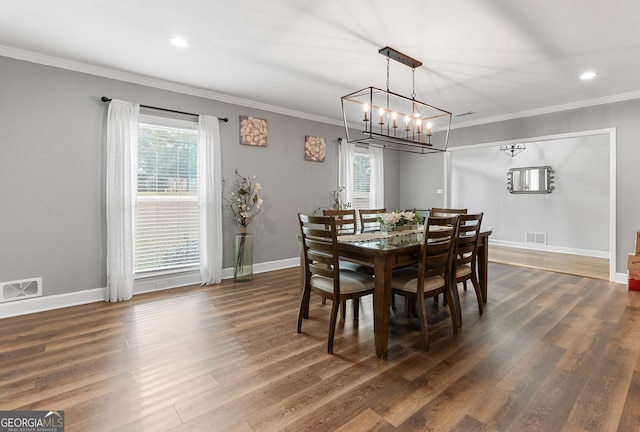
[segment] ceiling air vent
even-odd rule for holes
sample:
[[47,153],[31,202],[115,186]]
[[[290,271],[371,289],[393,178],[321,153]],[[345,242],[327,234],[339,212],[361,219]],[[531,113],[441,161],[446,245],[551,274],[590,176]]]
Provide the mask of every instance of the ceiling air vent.
[[472,111],[467,111],[469,112],[459,113],[461,114],[456,114],[456,117],[462,117],[474,114],[476,113]]
[[0,303],[5,302],[29,298],[42,296],[42,277],[28,279],[5,282],[0,282]]

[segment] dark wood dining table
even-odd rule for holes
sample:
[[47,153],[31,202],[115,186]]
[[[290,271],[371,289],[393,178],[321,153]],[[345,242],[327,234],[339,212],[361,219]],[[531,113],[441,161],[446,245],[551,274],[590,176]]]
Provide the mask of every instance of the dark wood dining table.
[[[410,235],[381,239],[374,239],[362,241],[345,241],[344,239],[352,240],[354,236],[350,236],[339,238],[339,253],[341,258],[351,261],[373,266],[375,279],[374,300],[374,323],[376,355],[383,359],[387,359],[391,297],[391,279],[393,269],[417,263],[419,259],[419,252],[422,241],[422,235],[408,234]],[[484,303],[487,303],[488,267],[488,238],[493,230],[486,229],[481,230],[477,258],[478,277]],[[458,295],[455,289],[453,295]]]

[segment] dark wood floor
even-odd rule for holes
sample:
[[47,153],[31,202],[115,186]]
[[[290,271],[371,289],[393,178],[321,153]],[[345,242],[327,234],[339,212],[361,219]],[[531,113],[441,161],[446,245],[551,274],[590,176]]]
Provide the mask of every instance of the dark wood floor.
[[627,431],[640,430],[640,293],[628,292],[625,286],[601,280],[498,264],[490,264],[489,300],[483,316],[479,317],[473,291],[462,292],[463,326],[459,335],[453,336],[446,307],[429,305],[432,342],[430,352],[421,351],[416,321],[402,318],[402,303],[393,314],[388,362],[375,358],[370,298],[362,303],[360,324],[355,329],[349,312],[339,326],[333,355],[325,354],[329,307],[313,297],[309,321],[304,321],[302,335],[295,332],[298,297],[298,270],[292,269],[257,275],[253,283],[184,288],[137,296],[129,302],[113,304],[99,303],[1,320],[0,349],[0,410],[65,410],[66,431],[309,431]]

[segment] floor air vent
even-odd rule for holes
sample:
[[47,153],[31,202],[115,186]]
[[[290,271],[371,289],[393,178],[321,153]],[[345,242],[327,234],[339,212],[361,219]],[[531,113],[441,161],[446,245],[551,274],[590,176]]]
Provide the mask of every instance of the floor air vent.
[[38,297],[42,296],[42,278],[31,278],[33,279],[28,279],[6,282],[0,282],[0,303],[5,302],[25,299],[27,298]]
[[532,243],[542,245],[546,245],[547,243],[547,234],[545,233],[540,233],[526,232],[525,235],[525,243]]

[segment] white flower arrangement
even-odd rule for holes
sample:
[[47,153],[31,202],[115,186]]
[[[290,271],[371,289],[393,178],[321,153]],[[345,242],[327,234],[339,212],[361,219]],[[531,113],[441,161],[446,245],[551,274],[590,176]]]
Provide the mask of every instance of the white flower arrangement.
[[402,226],[415,224],[422,223],[424,219],[420,213],[408,211],[404,212],[397,210],[390,213],[382,213],[377,216],[377,221],[382,224],[388,226]]
[[260,183],[256,182],[257,177],[255,175],[251,177],[246,177],[241,175],[235,169],[236,179],[235,188],[229,195],[224,197],[236,220],[243,228],[249,225],[262,209],[263,199],[259,197],[258,193],[262,188]]

